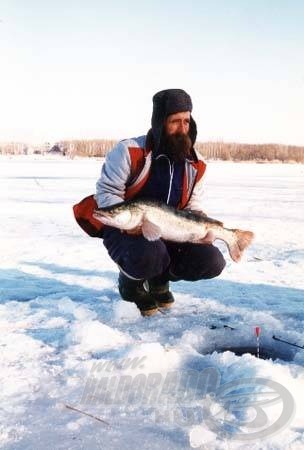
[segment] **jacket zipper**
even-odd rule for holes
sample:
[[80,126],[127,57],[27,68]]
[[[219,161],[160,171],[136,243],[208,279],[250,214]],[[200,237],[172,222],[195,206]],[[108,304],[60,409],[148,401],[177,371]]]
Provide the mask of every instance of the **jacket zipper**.
[[169,183],[169,187],[167,199],[166,203],[169,204],[171,194],[173,178],[174,174],[174,162],[172,162],[172,165],[170,159],[166,156],[168,155],[160,154],[162,155],[157,156],[156,160],[157,159],[161,158],[159,157],[164,157],[168,161],[169,167],[170,179]]

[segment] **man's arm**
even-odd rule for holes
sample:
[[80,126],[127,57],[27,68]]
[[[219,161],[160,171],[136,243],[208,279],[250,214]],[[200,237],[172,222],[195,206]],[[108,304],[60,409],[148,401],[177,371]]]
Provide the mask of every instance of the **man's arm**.
[[[125,200],[126,185],[130,175],[131,169],[131,164],[130,155],[127,147],[123,142],[119,142],[107,155],[104,164],[103,164],[100,177],[96,184],[96,190],[95,199],[99,207],[103,207],[110,206]],[[136,227],[135,229],[127,231],[128,234],[141,235],[141,227]]]
[[[200,216],[207,216],[206,212],[203,210],[203,206],[204,182],[204,177],[202,177],[196,184],[194,187],[192,194],[188,203],[185,209],[190,210],[194,213]],[[205,244],[211,244],[214,242],[215,238],[214,234],[210,231],[209,231],[202,242],[200,243]]]
[[126,144],[122,141],[117,144],[107,155],[104,164],[103,164],[100,177],[96,184],[96,190],[95,199],[99,207],[104,207],[113,205],[121,202],[125,200],[126,184],[129,178],[131,169],[131,162],[129,152]]
[[207,215],[206,214],[203,209],[203,204],[204,184],[204,177],[202,177],[195,185],[189,201],[185,208],[187,210],[191,210],[191,211],[199,213],[203,215]]

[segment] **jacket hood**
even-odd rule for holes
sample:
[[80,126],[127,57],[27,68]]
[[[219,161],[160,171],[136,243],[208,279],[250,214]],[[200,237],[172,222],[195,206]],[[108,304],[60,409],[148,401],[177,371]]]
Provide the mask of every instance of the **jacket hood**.
[[[192,112],[192,101],[190,96],[183,89],[168,89],[156,93],[153,97],[153,110],[151,122],[154,148],[157,153],[160,143],[165,119],[171,114],[188,111]],[[197,134],[197,126],[191,114],[190,117],[190,121],[189,136],[192,142],[193,147],[195,143]]]

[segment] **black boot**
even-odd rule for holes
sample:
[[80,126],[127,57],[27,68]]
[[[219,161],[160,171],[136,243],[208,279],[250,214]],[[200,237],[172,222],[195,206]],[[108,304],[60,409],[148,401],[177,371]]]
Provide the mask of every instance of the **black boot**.
[[158,307],[167,308],[171,307],[174,302],[174,298],[172,293],[169,289],[169,282],[167,276],[161,276],[148,280],[148,284],[149,292],[154,299]]
[[120,294],[123,300],[135,303],[143,316],[150,316],[156,314],[158,310],[157,304],[151,294],[145,290],[143,284],[145,280],[134,280],[128,277],[120,271],[118,281],[118,286]]

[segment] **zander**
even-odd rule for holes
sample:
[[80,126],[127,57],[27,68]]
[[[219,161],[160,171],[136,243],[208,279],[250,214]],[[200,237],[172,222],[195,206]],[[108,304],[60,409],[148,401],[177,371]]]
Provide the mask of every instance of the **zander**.
[[93,217],[106,225],[123,230],[131,230],[137,227],[141,227],[142,234],[148,241],[153,241],[161,238],[168,241],[200,243],[204,244],[213,242],[216,239],[224,241],[227,245],[231,258],[236,262],[240,261],[244,250],[250,245],[254,237],[254,232],[237,229],[229,229],[224,227],[222,222],[197,213],[185,210],[177,210],[163,203],[151,201],[128,201],[108,207],[95,209]]

